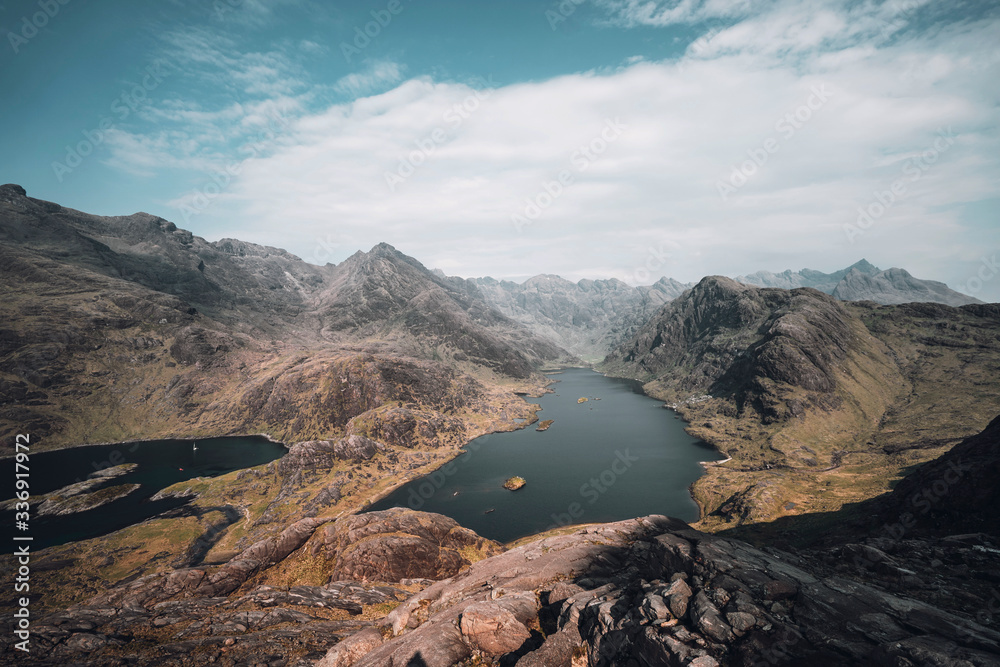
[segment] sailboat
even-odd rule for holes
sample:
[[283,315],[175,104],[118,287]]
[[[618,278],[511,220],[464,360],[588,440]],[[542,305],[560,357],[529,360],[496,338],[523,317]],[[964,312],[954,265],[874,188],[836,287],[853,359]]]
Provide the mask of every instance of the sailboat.
[[193,444],[193,451],[197,451],[197,443],[196,440]]

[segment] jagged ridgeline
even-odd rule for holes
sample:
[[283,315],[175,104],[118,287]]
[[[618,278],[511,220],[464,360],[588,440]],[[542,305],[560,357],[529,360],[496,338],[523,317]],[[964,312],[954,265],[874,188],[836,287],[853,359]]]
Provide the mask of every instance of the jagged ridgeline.
[[974,304],[957,307],[927,303],[880,305],[870,302],[843,302],[813,288],[784,289],[752,287],[723,277],[709,277],[663,308],[630,339],[613,351],[600,367],[607,372],[643,380],[647,392],[676,406],[692,424],[690,432],[721,448],[734,460],[711,468],[693,489],[707,516],[704,526],[720,526],[769,520],[784,515],[840,509],[844,503],[870,497],[887,489],[891,479],[908,466],[936,457],[963,438],[982,430],[997,413],[1000,402],[1000,304]]
[[[834,274],[807,271],[703,280],[692,287],[664,279],[650,287],[540,276],[521,283],[445,278],[383,243],[335,265],[313,266],[283,251],[229,239],[209,243],[155,216],[97,217],[30,198],[16,185],[0,188],[0,436],[29,431],[48,446],[200,433],[265,432],[291,443],[282,459],[215,477],[186,479],[163,490],[163,496],[190,498],[185,507],[109,534],[32,553],[33,657],[41,664],[117,664],[454,665],[892,665],[997,664],[1000,642],[990,589],[998,571],[996,536],[1000,375],[1000,306],[977,303],[942,286],[862,262]],[[692,487],[705,515],[698,528],[659,515],[550,531],[506,546],[483,538],[447,517],[400,508],[364,513],[370,502],[403,480],[441,472],[460,447],[479,434],[518,427],[532,411],[514,392],[541,388],[538,368],[602,355],[604,371],[643,380],[649,393],[671,403],[691,422],[690,430],[729,454]],[[15,559],[8,553],[2,590],[10,606]],[[938,303],[884,305],[917,295]],[[0,654],[12,653],[10,634],[0,640]],[[743,283],[784,280],[783,289]],[[739,534],[767,545],[755,549]]]
[[[573,360],[570,354],[496,311],[469,281],[439,277],[385,243],[336,265],[314,266],[282,250],[229,239],[210,243],[160,218],[143,213],[119,217],[94,216],[28,197],[19,186],[0,186],[0,262],[3,322],[0,328],[0,437],[8,448],[13,433],[28,431],[48,446],[192,433],[264,432],[288,441],[330,436],[356,417],[395,400],[435,413],[482,409],[486,416],[506,410],[488,385],[527,381],[541,364]],[[380,416],[373,414],[364,423],[377,425]]]
[[[629,338],[665,304],[693,286],[664,276],[649,286],[631,286],[617,279],[569,281],[558,276],[541,274],[520,283],[490,278],[470,279],[496,309],[543,337],[552,340],[584,360],[598,362],[610,351]],[[788,289],[811,287],[845,301],[869,300],[882,304],[897,304],[914,302],[933,302],[956,306],[980,302],[975,298],[952,290],[943,283],[915,278],[903,269],[894,268],[883,271],[864,259],[849,267],[829,274],[808,269],[778,273],[763,271],[735,278],[739,282],[750,285]]]

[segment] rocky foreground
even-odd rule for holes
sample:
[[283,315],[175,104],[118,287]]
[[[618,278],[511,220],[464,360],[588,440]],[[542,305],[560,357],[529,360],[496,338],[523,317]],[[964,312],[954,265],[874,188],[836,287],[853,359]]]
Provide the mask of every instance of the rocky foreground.
[[[877,537],[864,543],[794,554],[696,531],[677,519],[655,516],[586,527],[505,550],[439,515],[396,509],[328,521],[307,519],[254,546],[220,568],[186,568],[121,584],[107,594],[42,619],[33,627],[32,664],[145,665],[320,665],[327,667],[493,665],[545,666],[606,665],[1000,665],[1000,636],[989,619],[973,611],[913,600],[898,591],[922,585],[961,593],[957,606],[990,603],[960,589],[980,590],[999,573],[996,543],[984,534],[888,542]],[[261,573],[283,561],[293,563],[323,555],[328,582],[320,586],[275,587],[259,584]],[[908,567],[924,559],[920,573]]]

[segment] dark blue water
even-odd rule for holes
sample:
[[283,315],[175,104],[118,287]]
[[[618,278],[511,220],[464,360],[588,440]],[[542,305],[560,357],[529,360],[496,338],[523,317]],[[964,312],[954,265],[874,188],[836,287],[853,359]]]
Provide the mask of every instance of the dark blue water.
[[[605,377],[589,369],[569,369],[553,376],[555,393],[531,400],[543,406],[538,419],[555,421],[547,431],[537,432],[534,425],[518,431],[488,435],[471,442],[462,455],[434,473],[408,483],[370,507],[370,511],[399,506],[444,514],[483,536],[504,542],[568,524],[615,521],[651,514],[664,514],[690,521],[698,520],[698,509],[689,492],[690,485],[704,473],[700,462],[723,459],[718,451],[684,432],[685,424],[659,402],[644,395],[638,382]],[[526,479],[527,485],[514,493],[501,487],[504,481],[515,474]],[[584,403],[576,402],[582,397],[591,399]]]
[[[90,490],[123,484],[139,483],[140,487],[128,496],[94,509],[65,516],[37,516],[32,508],[29,529],[25,534],[33,537],[33,548],[37,549],[107,534],[185,504],[186,499],[149,500],[160,490],[176,483],[197,477],[213,477],[236,470],[260,465],[281,457],[287,451],[283,445],[256,436],[198,439],[196,452],[190,440],[166,440],[80,447],[47,452],[30,453],[29,466],[31,496],[40,496],[84,479],[97,470],[125,463],[138,464],[138,468],[127,474],[116,477]],[[15,461],[11,458],[0,462],[4,480],[14,480]],[[14,512],[2,512],[1,519],[5,535],[14,533]],[[6,481],[2,499],[14,497],[13,481]]]

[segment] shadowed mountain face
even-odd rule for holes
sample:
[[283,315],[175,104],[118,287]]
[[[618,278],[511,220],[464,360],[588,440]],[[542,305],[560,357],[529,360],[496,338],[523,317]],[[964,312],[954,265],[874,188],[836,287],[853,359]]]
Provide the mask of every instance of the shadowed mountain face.
[[[444,395],[413,395],[382,371],[407,356],[404,366],[434,377],[529,378],[538,364],[571,357],[490,307],[473,285],[437,277],[417,262],[383,243],[336,266],[313,266],[282,250],[228,239],[210,243],[160,218],[141,213],[123,217],[94,216],[28,197],[19,186],[0,186],[0,247],[3,323],[0,327],[0,433],[29,429],[49,444],[104,441],[169,433],[268,432],[277,436],[324,437],[353,417],[404,394],[442,410]],[[372,390],[365,399],[353,388],[332,382],[332,376],[366,378],[364,368],[370,368]],[[470,395],[470,406],[489,392],[480,384]],[[438,386],[416,381],[414,387]]]
[[739,282],[760,287],[774,287],[788,289],[811,287],[845,301],[858,301],[867,300],[886,305],[913,302],[932,302],[955,306],[977,303],[981,303],[978,299],[952,290],[943,283],[915,278],[903,269],[893,268],[883,271],[863,259],[849,267],[829,274],[809,269],[794,272],[789,270],[776,274],[765,270],[748,275],[735,277]]
[[726,278],[709,277],[662,309],[628,341],[613,351],[602,364],[603,371],[647,381],[646,391],[673,404],[692,424],[690,431],[724,450],[734,460],[711,469],[693,488],[712,525],[762,521],[784,515],[839,508],[843,502],[874,496],[905,466],[929,460],[987,424],[1000,400],[1000,305],[969,305],[958,308],[928,303],[879,306],[870,302],[846,303],[808,287],[791,290],[751,287]]
[[753,288],[723,277],[709,277],[663,310],[606,359],[605,368],[638,371],[640,377],[659,380],[680,398],[695,392],[734,395],[740,410],[749,407],[774,420],[803,409],[794,399],[780,410],[776,399],[782,392],[778,387],[796,387],[819,396],[832,393],[836,385],[836,367],[853,355],[868,355],[885,368],[892,366],[877,346],[873,349],[859,320],[850,316],[838,301],[813,289],[782,290]]
[[582,280],[575,283],[554,275],[538,275],[522,283],[485,278],[471,279],[467,283],[476,286],[490,304],[505,315],[520,323],[538,335],[556,342],[564,348],[585,359],[598,361],[621,339],[631,334],[665,303],[675,298],[690,286],[665,277],[650,286],[633,287],[619,280]]
[[959,533],[985,533],[991,535],[1000,535],[1000,437],[1000,417],[997,417],[980,433],[965,440],[940,457],[922,465],[901,480],[889,495],[868,503],[872,510],[888,525],[900,524],[899,529],[944,535]]

